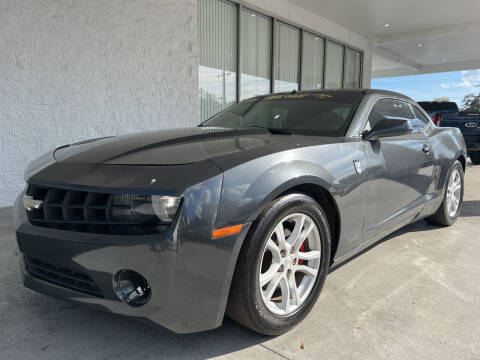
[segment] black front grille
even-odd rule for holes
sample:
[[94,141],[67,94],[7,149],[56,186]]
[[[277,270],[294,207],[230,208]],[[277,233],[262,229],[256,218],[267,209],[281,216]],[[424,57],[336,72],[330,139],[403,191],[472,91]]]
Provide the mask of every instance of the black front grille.
[[33,199],[43,201],[38,209],[26,209],[28,220],[32,225],[79,232],[86,232],[104,234],[151,234],[166,230],[164,226],[144,226],[136,221],[131,207],[132,195],[128,194],[115,194],[94,192],[29,185],[27,192]]
[[34,277],[68,288],[99,297],[104,297],[92,278],[85,274],[65,268],[56,266],[26,255],[24,257],[26,266],[29,273]]
[[463,134],[465,141],[467,145],[470,144],[480,144],[480,134],[478,135]]

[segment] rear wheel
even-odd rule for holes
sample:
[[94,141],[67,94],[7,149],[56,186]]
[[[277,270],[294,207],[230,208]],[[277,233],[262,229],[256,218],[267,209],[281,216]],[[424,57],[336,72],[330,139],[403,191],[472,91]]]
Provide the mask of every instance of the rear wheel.
[[227,314],[235,321],[259,333],[270,335],[277,335],[289,330],[304,318],[313,306],[319,295],[327,274],[330,256],[330,233],[327,219],[321,207],[311,198],[302,194],[291,194],[278,199],[271,203],[254,224],[242,248],[237,265],[230,293]]
[[464,175],[463,168],[460,162],[457,160],[451,168],[447,179],[444,199],[441,205],[435,214],[425,219],[432,223],[440,225],[449,226],[453,224],[459,216],[463,203]]
[[480,164],[480,151],[470,152],[469,154],[471,161],[475,164]]

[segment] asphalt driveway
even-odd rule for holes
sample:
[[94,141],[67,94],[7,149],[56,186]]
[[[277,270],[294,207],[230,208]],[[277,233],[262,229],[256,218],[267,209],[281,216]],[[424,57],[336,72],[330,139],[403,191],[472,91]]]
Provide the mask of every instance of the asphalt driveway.
[[162,359],[199,359],[220,357],[232,359],[280,359],[284,358],[349,359],[480,359],[480,166],[469,165],[466,176],[465,206],[461,217],[454,226],[447,228],[436,227],[420,221],[397,232],[366,252],[331,272],[319,300],[307,319],[289,333],[278,337],[260,336],[226,319],[222,327],[213,331],[188,335],[176,335],[164,329],[112,314],[95,311],[45,296],[23,288],[20,282],[18,260],[19,254],[11,223],[11,208],[0,209],[0,359]]

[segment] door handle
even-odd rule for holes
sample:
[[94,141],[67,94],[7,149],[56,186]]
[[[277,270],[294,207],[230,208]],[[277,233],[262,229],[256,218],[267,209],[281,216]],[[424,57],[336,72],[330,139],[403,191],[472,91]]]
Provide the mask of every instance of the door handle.
[[425,143],[422,148],[422,151],[427,154],[431,151],[431,144],[429,143]]

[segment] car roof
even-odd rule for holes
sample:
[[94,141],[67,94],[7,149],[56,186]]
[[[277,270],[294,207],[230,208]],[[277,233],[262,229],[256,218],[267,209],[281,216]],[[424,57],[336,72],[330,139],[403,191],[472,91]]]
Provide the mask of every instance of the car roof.
[[386,90],[365,88],[361,88],[355,89],[354,88],[348,89],[333,89],[311,90],[306,90],[290,92],[284,92],[272,94],[265,95],[260,97],[272,96],[271,95],[289,94],[296,93],[296,94],[309,93],[315,94],[316,93],[322,94],[329,93],[361,93],[365,95],[383,95],[406,99],[408,101],[415,102],[413,99],[400,93],[395,92]]

